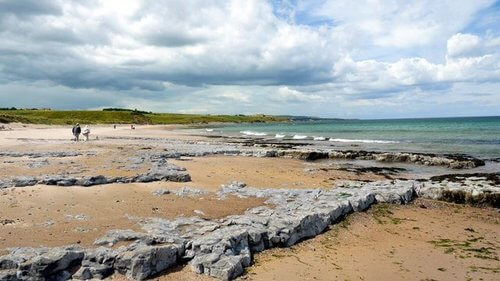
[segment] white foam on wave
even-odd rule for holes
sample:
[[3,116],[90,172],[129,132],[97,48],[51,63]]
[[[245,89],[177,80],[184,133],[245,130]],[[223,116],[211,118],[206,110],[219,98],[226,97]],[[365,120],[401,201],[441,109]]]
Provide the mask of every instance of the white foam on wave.
[[299,140],[308,138],[308,136],[304,135],[295,135],[294,134],[293,139],[298,139]]
[[324,141],[327,139],[325,138],[326,137],[317,136],[313,137],[313,140],[318,141]]
[[212,129],[204,129],[208,132],[212,132],[214,130]]
[[334,138],[330,138],[329,141],[335,142],[339,142],[356,143],[374,143],[387,144],[394,143],[398,143],[400,142],[394,141],[376,140],[371,140],[353,139],[346,139]]
[[280,139],[285,137],[287,135],[281,134],[277,134],[276,133],[275,138]]
[[240,131],[241,134],[252,136],[265,136],[268,134],[266,133],[261,132],[247,131]]

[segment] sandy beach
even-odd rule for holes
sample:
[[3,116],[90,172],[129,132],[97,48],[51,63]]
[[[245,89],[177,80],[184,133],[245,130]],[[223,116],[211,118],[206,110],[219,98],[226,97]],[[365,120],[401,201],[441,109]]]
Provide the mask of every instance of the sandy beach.
[[456,281],[500,281],[500,0],[417,1],[267,0],[194,1],[96,0],[89,1],[37,0],[0,0],[0,281],[233,281]]
[[[141,233],[148,222],[156,218],[166,220],[195,217],[208,221],[223,220],[229,216],[242,215],[256,207],[279,208],[264,196],[220,195],[221,186],[234,182],[242,182],[257,190],[328,190],[344,182],[373,182],[416,178],[405,170],[392,170],[386,167],[371,169],[326,159],[311,161],[290,152],[288,157],[260,157],[268,146],[257,147],[258,151],[250,155],[250,147],[204,136],[202,131],[181,130],[179,126],[138,126],[132,131],[129,126],[93,126],[89,142],[76,142],[71,139],[71,128],[64,126],[53,126],[10,124],[7,131],[0,131],[0,178],[5,184],[0,191],[0,253],[7,254],[14,247],[58,247],[72,245],[92,249],[99,247],[94,242],[114,230],[128,230]],[[499,275],[499,227],[500,217],[498,209],[442,202],[428,199],[415,199],[407,205],[380,203],[365,211],[347,215],[320,234],[290,247],[278,247],[254,254],[252,264],[238,280],[355,280],[427,280],[497,280]],[[173,267],[154,274],[154,280],[214,280],[211,276],[197,274],[192,271],[189,259],[185,258]],[[116,249],[132,244],[135,238],[129,238],[110,247]],[[110,280],[126,280],[125,276],[118,272],[106,278]],[[187,175],[189,180],[171,181]],[[102,178],[91,179],[100,175],[107,181],[101,184]],[[168,170],[156,170],[168,164]],[[59,176],[53,182],[45,178]]]

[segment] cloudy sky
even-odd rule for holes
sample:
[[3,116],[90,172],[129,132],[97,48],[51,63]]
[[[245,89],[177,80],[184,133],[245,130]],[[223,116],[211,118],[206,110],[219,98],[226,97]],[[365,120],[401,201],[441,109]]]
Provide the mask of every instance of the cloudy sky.
[[382,118],[451,116],[500,115],[500,1],[486,0],[446,0],[396,1],[386,0],[170,0],[0,0],[0,106],[47,107],[62,109],[93,109],[105,107],[125,107],[162,112],[250,114],[255,113],[308,115],[347,118]]

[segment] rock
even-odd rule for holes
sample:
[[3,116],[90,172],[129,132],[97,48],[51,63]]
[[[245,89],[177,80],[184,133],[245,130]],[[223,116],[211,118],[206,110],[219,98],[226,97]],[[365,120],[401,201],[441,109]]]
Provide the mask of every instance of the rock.
[[[70,267],[75,264],[81,266],[71,278],[82,280],[93,278],[102,279],[116,271],[138,280],[149,278],[182,261],[188,261],[194,271],[223,280],[233,279],[242,274],[244,268],[252,264],[252,254],[273,247],[288,247],[300,241],[320,234],[330,225],[338,222],[351,212],[362,211],[379,202],[406,204],[416,196],[467,203],[487,203],[497,206],[500,193],[500,188],[497,183],[498,175],[476,174],[471,176],[463,175],[445,178],[441,181],[434,180],[388,180],[372,182],[340,181],[331,189],[263,189],[248,187],[244,183],[236,182],[223,186],[217,195],[220,199],[229,196],[266,198],[267,205],[253,208],[240,215],[235,215],[216,220],[210,220],[197,217],[179,217],[173,220],[158,218],[140,219],[142,232],[127,230],[115,230],[96,240],[95,245],[105,245],[110,247],[120,241],[130,241],[129,245],[120,247],[115,250],[107,248],[87,249],[83,257],[73,254],[83,251],[72,248],[64,248],[52,253],[53,249],[15,249],[8,255],[0,258],[0,273],[11,277],[13,269],[25,279],[30,278],[38,280],[45,278],[69,278]],[[175,193],[180,196],[198,196],[207,192],[193,188],[182,188]]]
[[72,186],[76,184],[78,180],[74,178],[64,176],[60,176],[54,175],[56,176],[46,176],[37,183],[40,184],[51,185],[66,186]]
[[183,187],[181,188],[175,192],[176,195],[182,197],[192,197],[204,195],[208,193],[207,191],[190,187]]
[[143,233],[139,233],[132,230],[111,230],[106,233],[106,235],[100,238],[95,241],[94,242],[95,245],[105,245],[112,246],[117,243],[121,241],[129,241],[140,240],[145,239],[146,235]]
[[14,187],[19,187],[32,186],[36,184],[37,184],[38,180],[34,177],[31,177],[23,176],[21,177],[14,177],[16,178],[12,179],[12,183]]
[[[69,157],[73,157],[83,155],[79,152],[65,151],[63,152],[0,152],[0,156],[9,157],[19,157],[40,158],[48,158],[52,157],[57,158]],[[91,154],[93,153],[88,153]]]
[[17,271],[15,270],[0,270],[0,280],[5,281],[15,281],[19,280],[17,277]]
[[89,217],[83,214],[79,214],[75,215],[65,215],[65,218],[68,220],[85,221],[89,220]]
[[86,252],[80,268],[72,277],[72,279],[79,280],[99,279],[103,279],[111,275],[114,271],[114,267],[115,257],[117,254],[115,251],[107,248],[100,247],[96,249]]
[[163,271],[176,264],[179,258],[183,255],[184,251],[183,245],[169,245],[167,246],[137,246],[140,247],[133,251],[128,251],[118,255],[116,259],[114,267],[119,272],[126,275],[128,277],[137,280],[143,280]]
[[158,189],[154,191],[153,190],[153,195],[158,196],[160,196],[170,194],[170,191],[166,189]]
[[68,280],[71,276],[68,271],[72,267],[79,264],[82,260],[84,256],[82,248],[70,247],[65,248],[53,248],[44,253],[35,256],[19,264],[18,263],[17,274],[18,278],[31,280]]
[[41,167],[49,165],[49,163],[47,159],[40,161],[29,162],[27,165],[28,167],[32,169],[35,168],[41,168]]
[[242,258],[239,256],[227,256],[218,260],[218,261],[211,265],[209,275],[218,279],[223,280],[231,280],[239,276],[244,273],[242,262]]
[[193,212],[198,215],[200,215],[204,216],[205,214],[203,211],[199,210],[194,210]]
[[78,185],[84,186],[88,186],[99,185],[108,183],[108,179],[104,176],[100,175],[98,176],[94,176],[87,178],[83,178],[78,181]]

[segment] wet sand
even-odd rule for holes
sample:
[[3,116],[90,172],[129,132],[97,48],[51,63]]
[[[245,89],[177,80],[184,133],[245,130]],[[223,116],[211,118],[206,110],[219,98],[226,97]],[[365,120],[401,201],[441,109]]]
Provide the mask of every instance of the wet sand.
[[[174,194],[170,194],[158,196],[152,193],[155,189],[168,187],[160,184],[114,184],[102,186],[78,187],[37,186],[0,190],[0,248],[17,247],[61,246],[72,244],[91,246],[94,240],[105,234],[108,230],[119,229],[127,229],[140,230],[139,222],[141,218],[158,217],[170,219],[180,216],[197,216],[209,219],[215,219],[234,214],[240,214],[250,208],[263,205],[264,198],[242,198],[230,197],[220,201],[212,194],[208,194],[198,197],[180,197]],[[171,185],[168,189],[176,191]]]
[[191,158],[184,160],[173,160],[172,163],[185,168],[189,171],[194,185],[214,191],[219,189],[221,184],[225,184],[231,181],[241,181],[252,187],[267,188],[331,188],[336,180],[381,180],[386,179],[382,176],[376,175],[369,173],[361,175],[357,175],[353,172],[330,170],[321,170],[320,168],[324,166],[322,163],[310,162],[294,159],[272,158],[244,157],[242,156],[217,156],[213,157],[207,157]]

